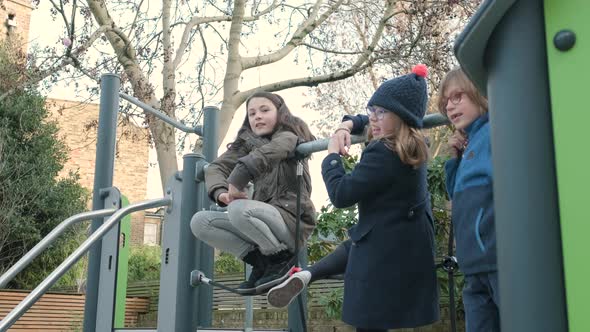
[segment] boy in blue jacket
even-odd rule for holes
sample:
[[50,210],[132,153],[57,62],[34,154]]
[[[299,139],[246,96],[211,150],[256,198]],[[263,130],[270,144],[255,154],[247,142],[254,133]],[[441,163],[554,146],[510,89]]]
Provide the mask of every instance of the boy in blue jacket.
[[494,220],[490,131],[487,100],[482,96],[460,68],[455,68],[446,75],[440,85],[439,111],[449,119],[456,129],[448,142],[452,158],[445,165],[447,190],[452,202],[452,220],[457,248],[456,253],[459,266],[465,276],[465,285],[463,291],[463,299],[465,311],[467,332],[491,332],[500,331],[498,280],[496,260],[496,237]]

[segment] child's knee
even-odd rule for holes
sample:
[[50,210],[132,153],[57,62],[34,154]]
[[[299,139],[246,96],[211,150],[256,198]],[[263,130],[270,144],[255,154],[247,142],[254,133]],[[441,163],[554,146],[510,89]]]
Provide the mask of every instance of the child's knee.
[[250,208],[247,200],[236,200],[228,205],[227,211],[230,222],[234,225],[238,224],[242,222],[248,218]]
[[210,225],[211,219],[209,216],[209,211],[200,211],[193,215],[193,216],[190,223],[190,227],[193,234],[197,237],[199,237]]

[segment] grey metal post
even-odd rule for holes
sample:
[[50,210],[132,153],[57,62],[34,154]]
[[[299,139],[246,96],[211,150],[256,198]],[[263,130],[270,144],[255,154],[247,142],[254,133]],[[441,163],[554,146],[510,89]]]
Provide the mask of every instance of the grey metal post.
[[158,331],[197,331],[198,314],[196,310],[198,295],[201,290],[190,287],[190,273],[197,265],[198,256],[196,248],[196,240],[190,228],[190,220],[199,208],[200,203],[198,199],[199,192],[195,177],[197,164],[204,158],[200,154],[190,153],[183,156],[181,196],[173,198],[177,203],[180,199],[180,215],[175,218],[166,218],[165,225],[168,224],[164,230],[164,240],[162,268],[160,280],[160,300],[158,314]]
[[[99,280],[96,321],[96,332],[111,332],[114,326],[116,285],[119,250],[120,222],[108,231],[99,242],[101,243],[101,263]],[[116,187],[101,190],[102,197],[104,197],[104,202],[105,208],[114,208],[119,209],[121,206],[121,193]],[[105,217],[103,222],[106,221],[110,217]]]
[[[304,331],[304,329],[298,301],[299,301],[299,297],[288,306],[288,327],[290,332],[300,332]],[[299,257],[300,267],[304,268],[307,267],[307,247],[302,247],[299,252]],[[307,317],[307,290],[304,290],[301,294],[301,300],[303,301],[304,317]]]
[[176,294],[181,283],[186,282],[177,276],[180,263],[186,264],[186,262],[180,262],[178,254],[180,250],[178,239],[182,230],[180,219],[182,190],[182,174],[178,172],[166,182],[166,194],[172,197],[172,204],[171,208],[167,209],[163,220],[161,265],[157,327],[158,331],[181,331],[176,326],[176,312],[178,304],[176,300]]
[[493,163],[500,294],[500,311],[502,331],[567,331],[567,325],[557,191],[547,67],[544,27],[543,1],[522,0],[516,2],[505,15],[496,28],[487,46],[488,92],[491,118]]
[[[93,195],[93,210],[103,209],[103,200],[100,194],[100,189],[112,187],[113,179],[117,118],[119,106],[119,102],[120,76],[113,74],[105,74],[101,76],[100,86],[101,90],[99,113],[99,119],[97,137]],[[99,240],[91,249],[89,253],[88,271],[84,321],[83,327],[85,332],[94,332],[96,328],[96,315],[97,311],[101,250],[101,244]],[[92,233],[102,225],[103,221],[100,217],[92,221],[90,231]]]
[[[216,107],[204,107],[203,144],[203,151],[204,157],[207,162],[213,161],[217,157],[218,143],[217,145],[218,125],[218,117],[219,109]],[[197,323],[199,327],[211,327],[212,323],[213,295],[213,289],[202,287],[199,290],[199,295],[197,315],[198,322]],[[207,276],[213,276],[214,266],[214,249],[201,241],[197,240],[197,250],[199,257],[199,265],[196,267]],[[202,210],[210,206],[212,203],[208,197],[204,181],[200,181],[198,187],[199,193],[201,198],[200,203],[199,210]]]
[[[244,323],[244,332],[252,332],[253,330],[253,317],[254,313],[253,306],[253,297],[251,296],[247,296],[244,298],[245,302]],[[245,268],[245,279],[247,280],[249,277],[252,271],[252,267],[248,264],[244,264]]]

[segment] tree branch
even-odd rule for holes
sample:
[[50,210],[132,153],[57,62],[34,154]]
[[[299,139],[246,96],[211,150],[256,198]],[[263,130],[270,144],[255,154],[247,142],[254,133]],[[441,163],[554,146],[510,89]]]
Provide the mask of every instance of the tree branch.
[[[207,24],[217,22],[225,22],[232,21],[233,16],[229,15],[222,15],[224,16],[201,17],[193,17],[186,25],[182,35],[181,40],[174,59],[174,64],[173,66],[175,70],[182,60],[182,58],[188,46],[192,31],[194,29],[202,24]],[[258,20],[261,17],[269,13],[273,10],[278,6],[279,2],[278,0],[274,0],[272,4],[267,8],[255,15],[247,17],[244,17],[243,21],[246,22]]]
[[248,96],[259,90],[273,92],[295,87],[304,86],[313,87],[323,83],[332,82],[344,79],[350,77],[372,65],[373,61],[369,61],[363,65],[351,67],[343,71],[322,75],[292,79],[277,82],[268,84],[255,88],[240,92],[236,96],[238,105],[245,101]]
[[247,57],[243,57],[241,61],[243,70],[279,61],[289,54],[290,52],[301,44],[304,38],[308,36],[314,29],[320,25],[341,6],[344,1],[343,0],[339,0],[333,3],[320,17],[316,19],[319,13],[320,7],[323,2],[322,0],[318,0],[314,6],[308,19],[300,25],[291,38],[282,48],[272,53],[263,56]]
[[[57,64],[41,71],[34,72],[27,77],[24,85],[14,87],[0,95],[0,102],[9,95],[15,92],[16,90],[28,87],[33,86],[49,76],[59,71],[69,65],[75,64],[78,60],[79,56],[86,52],[88,49],[102,34],[111,29],[107,26],[102,26],[90,35],[88,39],[68,55],[61,56],[62,61],[56,61]],[[82,68],[78,67],[76,68],[80,69]]]

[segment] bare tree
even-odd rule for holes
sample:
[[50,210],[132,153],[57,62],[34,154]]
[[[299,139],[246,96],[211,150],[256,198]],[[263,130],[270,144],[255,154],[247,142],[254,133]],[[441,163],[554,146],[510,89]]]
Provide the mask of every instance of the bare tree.
[[[368,100],[380,83],[387,79],[408,73],[414,64],[423,63],[430,69],[428,75],[430,99],[429,113],[436,112],[436,97],[440,80],[451,68],[457,65],[452,50],[453,41],[482,1],[479,0],[447,1],[435,1],[417,0],[413,1],[398,1],[395,19],[389,20],[381,40],[383,48],[377,52],[379,60],[374,62],[364,73],[347,79],[323,85],[310,90],[311,102],[306,105],[322,114],[321,120],[314,123],[320,129],[323,136],[328,136],[344,114],[363,113]],[[429,131],[432,155],[436,157],[441,151],[441,147],[450,132],[444,127]],[[364,16],[349,18],[355,25],[355,29],[360,39],[365,39],[367,25],[363,22],[371,18]]]
[[[53,18],[63,23],[65,33],[61,38],[64,50],[55,47],[42,49],[30,60],[36,64],[34,82],[49,76],[52,84],[61,80],[73,81],[76,87],[82,76],[97,81],[99,73],[108,71],[122,74],[123,90],[174,118],[180,118],[195,124],[200,121],[200,111],[205,104],[214,103],[221,106],[220,139],[225,136],[236,110],[252,92],[258,89],[276,91],[303,86],[314,87],[323,83],[339,81],[363,72],[377,84],[379,71],[372,69],[378,64],[395,62],[404,52],[414,54],[418,50],[405,35],[413,35],[420,40],[424,33],[413,30],[426,24],[410,21],[417,7],[412,3],[437,4],[451,3],[447,1],[367,0],[363,1],[336,0],[292,1],[283,0],[227,1],[206,0],[195,2],[164,0],[156,7],[152,1],[64,0],[50,0]],[[177,170],[176,157],[177,140],[173,128],[147,115],[145,119],[157,152],[162,184]],[[301,72],[299,77],[279,78],[259,86],[244,86],[242,79],[248,70],[264,68],[280,62],[306,64],[307,69]],[[251,47],[250,43],[261,34],[270,36],[263,47]]]

